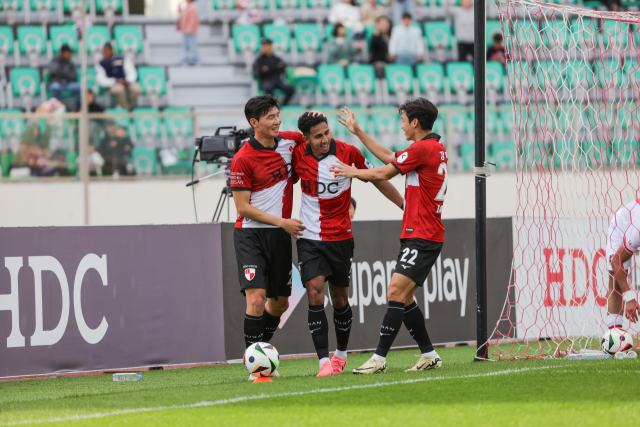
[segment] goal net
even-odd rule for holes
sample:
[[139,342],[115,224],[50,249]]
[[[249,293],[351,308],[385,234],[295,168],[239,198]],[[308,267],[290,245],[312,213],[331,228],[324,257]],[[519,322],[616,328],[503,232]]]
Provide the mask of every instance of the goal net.
[[[511,279],[502,314],[489,340],[489,357],[510,360],[524,358],[560,357],[586,349],[598,349],[607,325],[608,270],[605,253],[609,220],[616,211],[640,196],[640,158],[638,147],[640,132],[639,104],[640,84],[640,14],[603,12],[530,0],[505,0],[498,3],[507,60],[506,65],[514,124],[514,137],[517,155],[517,213],[513,220],[513,240],[514,248]],[[624,326],[638,343],[638,326],[625,319]],[[634,266],[630,280],[632,289],[638,289],[638,270]]]

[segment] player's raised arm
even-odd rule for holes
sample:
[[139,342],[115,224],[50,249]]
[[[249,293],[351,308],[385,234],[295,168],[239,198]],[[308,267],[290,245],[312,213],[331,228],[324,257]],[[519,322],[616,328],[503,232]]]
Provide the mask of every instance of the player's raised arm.
[[337,176],[343,176],[349,178],[358,178],[364,181],[382,181],[391,179],[399,173],[399,170],[391,164],[371,169],[359,169],[344,163],[339,160],[331,166],[330,171]]
[[395,157],[395,153],[377,142],[361,129],[355,117],[355,114],[347,106],[337,115],[339,116],[338,121],[345,126],[348,130],[362,141],[362,142],[370,152],[387,166]]

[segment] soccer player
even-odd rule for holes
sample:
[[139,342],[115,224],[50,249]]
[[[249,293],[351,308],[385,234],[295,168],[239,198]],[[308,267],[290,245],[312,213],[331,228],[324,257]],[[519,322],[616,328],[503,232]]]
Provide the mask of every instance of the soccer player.
[[438,114],[437,108],[423,97],[408,101],[399,108],[406,140],[415,141],[406,149],[395,153],[375,141],[360,128],[353,113],[347,108],[343,109],[339,121],[361,140],[370,151],[387,166],[362,171],[339,161],[331,168],[333,172],[341,176],[373,181],[388,180],[400,173],[406,176],[405,201],[400,250],[395,271],[391,279],[387,293],[388,309],[382,322],[378,347],[371,359],[353,371],[356,375],[386,372],[386,356],[403,322],[418,345],[422,354],[415,366],[407,371],[418,371],[439,368],[442,362],[432,345],[424,321],[424,315],[413,298],[418,286],[422,286],[441,251],[444,240],[444,227],[441,221],[441,214],[447,187],[447,152],[438,135],[431,131]]
[[[332,164],[339,160],[361,169],[372,167],[358,149],[346,143],[334,140],[325,116],[306,113],[299,118],[298,127],[304,136],[305,143],[297,146],[293,153],[294,172],[300,179],[302,194],[300,218],[306,226],[297,242],[297,250],[302,282],[307,289],[309,305],[308,324],[319,360],[319,377],[342,373],[347,361],[347,349],[352,320],[352,311],[348,301],[348,292],[353,258],[354,242],[349,213],[351,202],[351,179],[346,177],[336,177],[330,170]],[[329,290],[334,310],[334,323],[337,345],[333,358],[329,360],[329,327],[324,307],[325,297],[324,293],[325,281],[329,281]],[[402,209],[404,199],[390,182],[383,181],[373,183],[380,192]]]
[[626,205],[616,212],[611,219],[607,240],[607,257],[609,264],[608,269],[610,273],[609,281],[608,312],[607,322],[609,329],[623,327],[623,320],[622,311],[631,322],[637,322],[640,311],[634,290],[629,289],[628,278],[629,269],[632,267],[633,255],[640,252],[640,198]]
[[245,116],[255,131],[255,136],[250,138],[237,152],[231,161],[230,180],[233,198],[239,215],[234,229],[234,244],[241,290],[246,297],[247,307],[244,322],[245,343],[247,347],[255,342],[269,342],[280,323],[280,316],[288,309],[288,298],[291,294],[292,249],[290,236],[298,238],[305,229],[301,221],[291,218],[293,193],[293,176],[291,168],[292,153],[296,145],[303,142],[302,135],[296,132],[279,132],[281,121],[278,101],[270,95],[253,97],[245,104]]

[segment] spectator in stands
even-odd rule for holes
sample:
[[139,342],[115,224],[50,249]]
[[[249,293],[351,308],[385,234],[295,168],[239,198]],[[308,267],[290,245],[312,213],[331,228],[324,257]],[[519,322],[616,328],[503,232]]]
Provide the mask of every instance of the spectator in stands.
[[487,54],[487,61],[493,61],[500,62],[504,65],[506,61],[503,44],[503,37],[500,33],[496,33],[493,37],[492,44],[487,51],[486,56]]
[[241,25],[247,25],[256,24],[261,21],[261,16],[256,4],[253,0],[237,0],[236,5],[237,9],[241,11],[240,15],[234,24]]
[[104,160],[104,165],[102,171],[105,174],[126,175],[130,175],[132,170],[130,163],[133,145],[130,139],[127,135],[127,131],[126,127],[118,127],[112,122],[107,125],[107,133],[97,150],[101,155]]
[[273,50],[272,41],[267,38],[263,38],[261,46],[261,55],[259,55],[254,64],[254,72],[260,80],[261,84],[261,89],[265,92],[272,95],[275,89],[279,89],[285,93],[285,98],[282,105],[287,105],[295,91],[293,87],[282,80],[282,75],[284,74],[286,66],[283,60],[273,54]]
[[357,203],[356,205],[356,200],[352,197],[350,202],[349,215],[350,220],[353,220],[355,215],[356,209]]
[[389,6],[392,12],[392,20],[394,25],[399,25],[403,19],[404,14],[410,14],[413,20],[416,16],[416,0],[391,0],[391,4]]
[[362,40],[355,41],[348,37],[345,28],[342,24],[336,24],[332,36],[333,36],[329,43],[328,52],[329,50],[329,62],[338,64],[342,66],[346,66],[355,61],[355,56],[362,51],[363,44]]
[[62,102],[62,93],[66,91],[71,92],[74,96],[74,103],[73,108],[76,112],[79,108],[80,96],[81,87],[77,82],[78,78],[76,67],[72,60],[72,49],[66,44],[61,46],[59,55],[53,58],[49,66],[49,90],[53,97]]
[[458,60],[473,62],[474,50],[474,13],[473,0],[460,0],[460,7],[451,5],[451,0],[445,0],[444,4],[447,15],[453,19],[455,35],[458,41]]
[[361,21],[363,25],[375,25],[377,20],[384,15],[384,10],[382,6],[375,0],[368,0],[360,6],[360,11],[361,17]]
[[[104,126],[105,120],[101,118],[89,118],[89,141],[90,145],[97,145],[98,136],[102,133]],[[105,109],[103,106],[96,102],[95,95],[91,89],[87,89],[87,97],[88,113],[104,113]]]
[[96,102],[95,96],[94,92],[90,89],[88,89],[87,92],[87,98],[88,112],[91,113],[102,113],[106,110],[105,109],[102,105]]
[[[179,17],[177,23],[177,29],[183,33],[183,54],[181,62],[181,65],[195,65],[199,63],[198,51],[196,38],[197,36],[199,24],[199,16],[197,7],[193,4],[195,0],[186,0],[187,4],[185,8],[181,8]],[[190,60],[189,56],[192,56],[192,63]]]
[[377,18],[375,30],[370,42],[371,62],[374,67],[376,73],[376,77],[380,79],[384,77],[384,72],[386,65],[390,62],[389,57],[389,45],[391,30],[391,21],[385,16]]
[[345,28],[350,29],[355,39],[360,40],[364,38],[364,26],[361,21],[360,9],[354,4],[354,0],[344,0],[341,2],[335,3],[330,10],[328,18],[329,23],[334,24],[342,24]]
[[403,15],[401,25],[396,25],[392,30],[389,42],[389,55],[391,60],[399,64],[407,64],[414,65],[421,60],[424,52],[421,30],[412,25],[412,16],[408,12]]
[[142,92],[141,86],[137,81],[137,71],[131,59],[125,58],[120,55],[114,55],[113,49],[110,43],[106,43],[103,48],[103,59],[95,66],[96,72],[96,81],[102,87],[108,88],[110,93],[116,96],[120,106],[126,109],[131,110],[135,104],[138,97]]

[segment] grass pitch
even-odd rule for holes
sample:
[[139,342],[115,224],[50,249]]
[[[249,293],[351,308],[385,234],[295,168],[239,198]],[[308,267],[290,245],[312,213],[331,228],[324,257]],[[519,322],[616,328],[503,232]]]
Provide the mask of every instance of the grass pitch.
[[[142,372],[143,380],[138,382],[113,382],[110,375],[62,378],[0,383],[0,426],[33,424],[77,426],[81,425],[146,426],[169,425],[200,426],[237,426],[251,425],[270,426],[456,426],[460,425],[523,426],[554,425],[599,426],[613,422],[617,425],[639,425],[634,410],[640,401],[640,359],[581,361],[562,360],[502,362],[473,362],[474,349],[469,347],[437,349],[443,360],[443,367],[438,370],[410,374],[403,371],[415,363],[417,350],[391,352],[387,359],[388,373],[371,376],[357,376],[350,373],[324,378],[315,378],[318,368],[317,359],[283,360],[279,369],[282,376],[271,383],[253,384],[247,381],[248,374],[240,364],[173,370]],[[348,371],[366,361],[371,354],[349,355]]]

